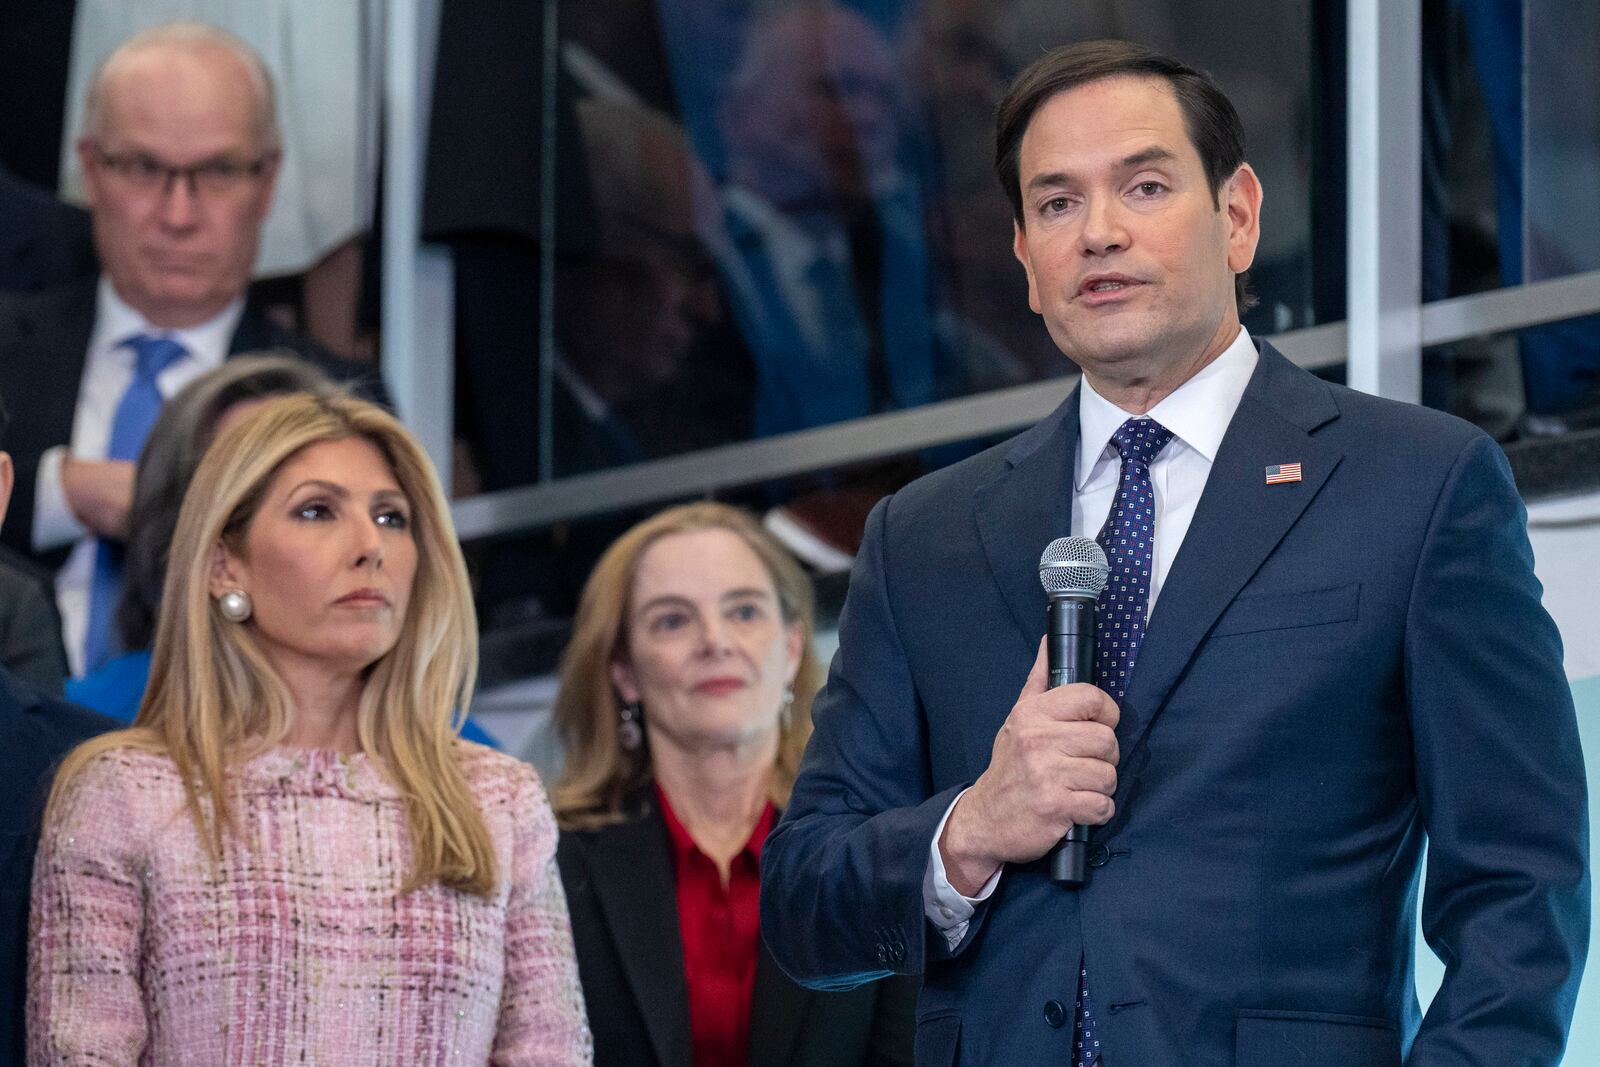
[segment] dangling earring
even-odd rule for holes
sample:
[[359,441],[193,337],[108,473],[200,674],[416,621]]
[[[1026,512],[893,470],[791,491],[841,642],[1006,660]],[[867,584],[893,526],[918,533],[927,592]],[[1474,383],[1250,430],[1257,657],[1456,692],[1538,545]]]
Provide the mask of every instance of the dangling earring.
[[253,604],[248,594],[242,590],[234,589],[223,593],[217,600],[219,610],[226,619],[235,623],[243,623],[251,617],[253,610]]
[[782,732],[786,732],[792,727],[792,707],[796,696],[791,685],[786,685],[783,692],[780,710],[780,724]]
[[619,710],[618,741],[621,748],[630,752],[637,751],[643,743],[642,710],[638,701],[621,703]]

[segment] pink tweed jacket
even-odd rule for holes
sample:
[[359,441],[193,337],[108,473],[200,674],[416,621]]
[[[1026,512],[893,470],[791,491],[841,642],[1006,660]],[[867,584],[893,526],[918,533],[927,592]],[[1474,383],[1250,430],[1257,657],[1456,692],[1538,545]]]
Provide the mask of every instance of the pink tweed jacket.
[[228,839],[221,869],[214,871],[184,805],[181,785],[170,759],[122,748],[95,760],[43,833],[32,892],[28,1014],[30,1067],[78,1065],[401,1067],[588,1064],[592,1055],[564,896],[554,857],[556,830],[547,800],[531,767],[481,746],[461,743],[461,763],[490,828],[502,882],[489,900],[434,886],[400,896],[411,853],[403,799],[369,758],[313,749],[278,748],[242,764],[229,776],[240,836]]

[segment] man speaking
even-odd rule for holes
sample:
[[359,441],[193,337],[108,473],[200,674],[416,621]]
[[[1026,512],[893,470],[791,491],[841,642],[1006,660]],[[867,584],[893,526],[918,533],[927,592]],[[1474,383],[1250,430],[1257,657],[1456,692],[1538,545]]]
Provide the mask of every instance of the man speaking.
[[[911,484],[872,512],[841,621],[840,645],[790,807],[763,849],[762,920],[768,945],[785,971],[814,987],[849,986],[889,972],[923,975],[916,1048],[919,1064],[1192,1065],[1551,1064],[1561,1057],[1588,942],[1589,888],[1584,767],[1556,629],[1541,607],[1521,504],[1498,446],[1460,419],[1322,383],[1241,330],[1242,277],[1255,252],[1262,195],[1233,106],[1204,74],[1127,42],[1101,41],[1052,51],[1019,75],[998,111],[996,167],[1015,210],[1014,243],[1032,307],[1084,377],[1057,412],[1014,440]],[[1064,535],[1099,537],[1112,568],[1098,611],[1095,683],[1046,688],[1039,552]],[[1447,976],[1425,1017],[1413,994],[1412,935],[1424,839],[1430,856],[1421,920]],[[1068,889],[1051,881],[1050,851],[1075,823],[1092,825],[1084,885]]]

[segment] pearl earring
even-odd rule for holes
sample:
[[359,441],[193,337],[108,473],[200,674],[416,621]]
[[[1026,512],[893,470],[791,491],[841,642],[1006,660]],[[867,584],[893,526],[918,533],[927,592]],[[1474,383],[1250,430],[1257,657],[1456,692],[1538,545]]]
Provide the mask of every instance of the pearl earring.
[[235,623],[243,623],[251,617],[253,610],[253,604],[248,594],[242,590],[234,589],[226,592],[219,597],[217,601],[219,610],[226,619]]

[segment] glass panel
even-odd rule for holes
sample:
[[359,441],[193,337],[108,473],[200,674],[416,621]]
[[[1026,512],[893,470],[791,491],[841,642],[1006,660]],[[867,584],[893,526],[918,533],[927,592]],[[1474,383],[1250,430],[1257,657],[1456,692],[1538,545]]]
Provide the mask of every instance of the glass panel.
[[[1592,13],[1580,18],[1549,3],[1530,3],[1526,9],[1524,66],[1526,89],[1524,256],[1524,278],[1534,281],[1600,268],[1600,214],[1594,204],[1600,186],[1600,20]],[[1551,433],[1600,423],[1600,318],[1592,317],[1531,331],[1522,341],[1522,362],[1532,429]]]
[[1596,211],[1595,194],[1600,188],[1600,58],[1600,17],[1573,17],[1573,12],[1548,3],[1533,3],[1526,10],[1525,80],[1526,84],[1524,275],[1529,282],[1600,268],[1600,211]]
[[1254,33],[1236,33],[1237,2],[1080,3],[865,0],[834,5],[695,0],[669,4],[580,5],[562,27],[563,107],[577,133],[561,213],[576,210],[595,224],[578,245],[557,249],[556,476],[738,440],[795,431],[1058,375],[1070,369],[1026,304],[1023,275],[1011,254],[1011,213],[991,166],[993,110],[1009,79],[1047,45],[1124,34],[1179,54],[1214,73],[1239,106],[1270,204],[1253,280],[1260,302],[1249,324],[1266,333],[1311,323],[1310,2],[1253,4]]
[[[1263,335],[1313,323],[1313,249],[1342,246],[1342,225],[1313,233],[1312,186],[1341,204],[1343,184],[1313,181],[1314,146],[1341,142],[1342,47],[1312,45],[1327,6],[1307,0],[1099,0],[851,0],[834,4],[772,0],[610,0],[560,4],[557,46],[548,50],[536,4],[445,4],[430,145],[427,236],[454,244],[457,255],[458,428],[469,473],[461,484],[495,490],[538,479],[538,411],[550,404],[555,478],[909,408],[1061,375],[1072,369],[1027,305],[1024,274],[1011,254],[1011,209],[992,172],[993,110],[1011,77],[1048,47],[1101,36],[1126,36],[1174,53],[1212,73],[1238,105],[1268,200],[1248,326]],[[539,611],[567,611],[600,527],[588,523],[556,531],[526,552],[484,547],[484,595],[540,602]],[[824,508],[849,513],[853,502],[976,449],[975,443],[749,491],[760,511],[820,494]],[[551,395],[540,394],[539,327],[553,335]],[[539,301],[540,264],[556,275],[552,305]],[[554,210],[554,241],[540,243],[542,214]],[[554,203],[540,201],[541,182],[553,173]],[[544,55],[558,57],[549,78],[539,68]],[[1253,30],[1238,33],[1242,8]]]
[[[1423,349],[1425,403],[1468,419],[1505,444],[1528,443],[1600,427],[1600,407],[1569,408],[1557,416],[1533,414],[1526,400],[1530,393],[1529,376],[1542,370],[1530,357],[1548,347],[1559,353],[1562,339],[1593,336],[1598,320],[1593,316],[1482,336]],[[1570,471],[1574,485],[1591,481],[1600,470],[1600,441],[1594,441],[1595,447],[1581,453],[1562,452],[1558,463],[1585,468]]]
[[[1520,209],[1517,169],[1507,147],[1519,142],[1521,93],[1514,79],[1520,63],[1514,29],[1520,16],[1511,16],[1512,98],[1506,101],[1506,77],[1484,75],[1485,64],[1492,66],[1503,41],[1482,11],[1469,11],[1457,0],[1424,0],[1422,51],[1423,89],[1422,157],[1423,249],[1423,301],[1491,290],[1504,284],[1502,266],[1520,257],[1515,216]],[[1501,246],[1500,237],[1511,236],[1510,245]]]
[[[1550,4],[1472,0],[1432,0],[1425,36],[1425,269],[1425,300],[1545,280],[1600,267],[1600,214],[1593,209],[1594,191],[1600,187],[1600,96],[1593,90],[1600,71],[1600,20],[1574,17]],[[1549,436],[1600,423],[1600,319],[1589,317],[1522,331],[1510,342],[1515,377],[1497,376],[1506,392],[1491,401],[1473,381],[1475,356],[1462,369],[1452,351],[1477,352],[1504,342],[1475,340],[1430,353],[1424,364],[1424,401],[1479,421],[1502,437]]]
[[1516,438],[1524,412],[1524,389],[1519,348],[1524,331],[1472,338],[1423,350],[1424,402],[1428,406],[1450,411],[1472,422],[1502,442]]

